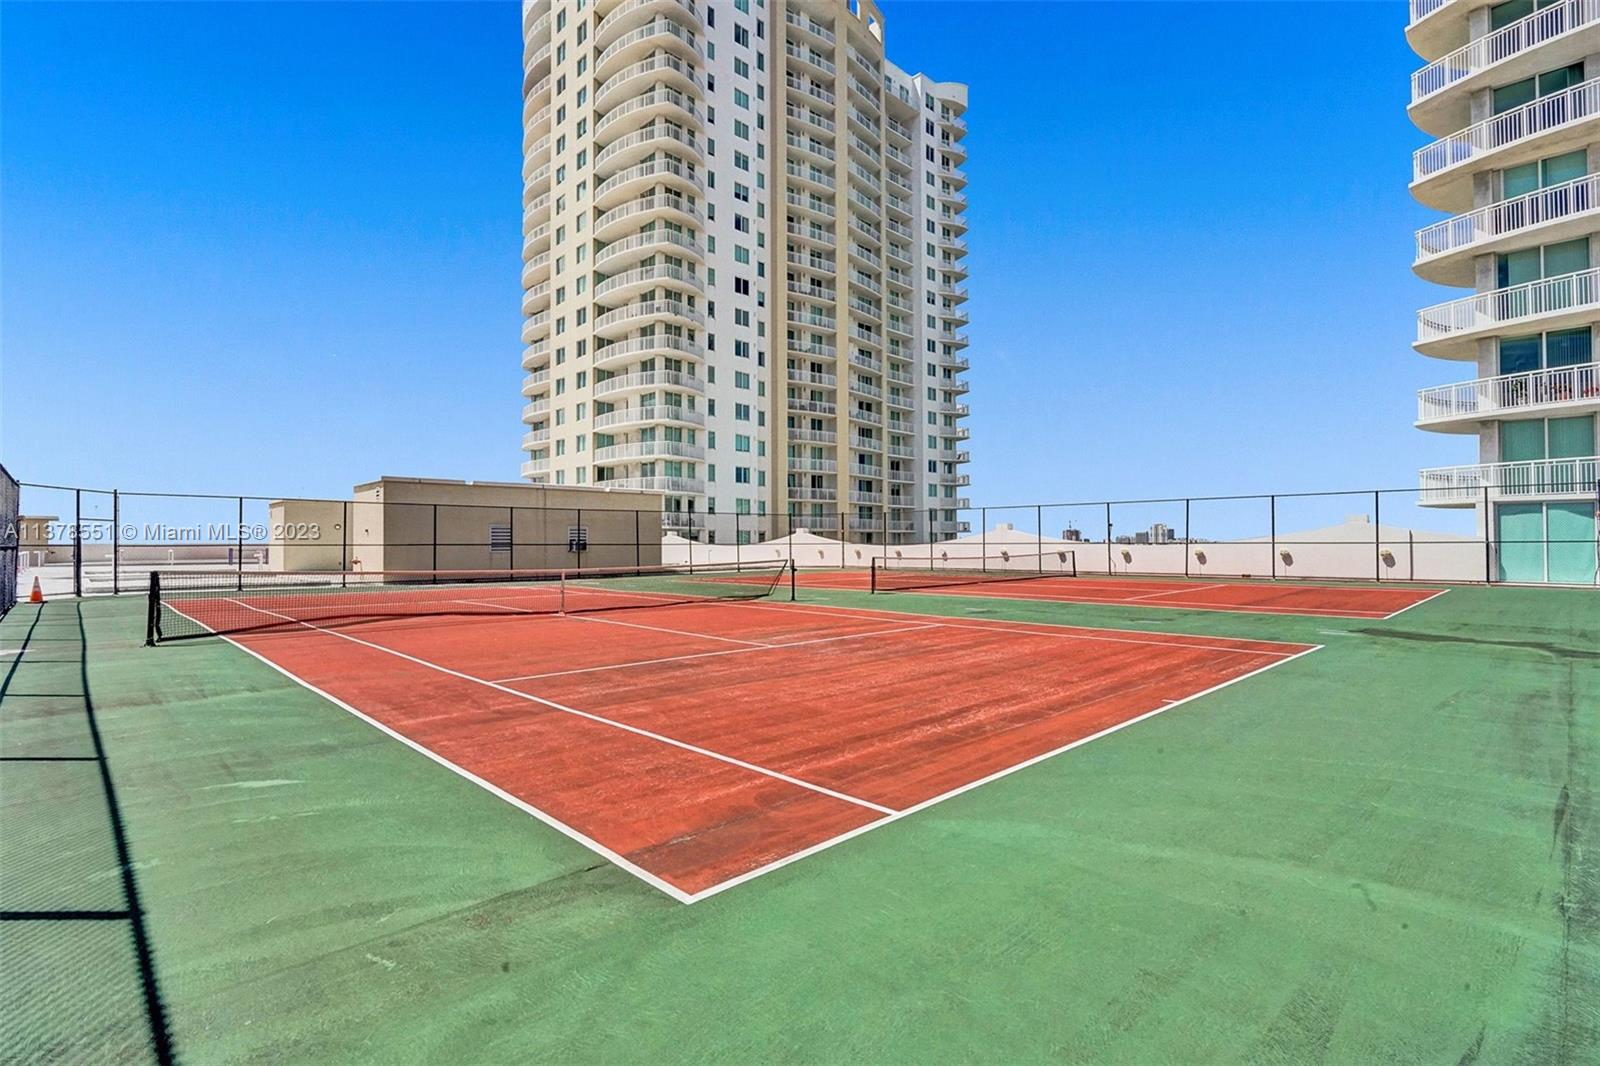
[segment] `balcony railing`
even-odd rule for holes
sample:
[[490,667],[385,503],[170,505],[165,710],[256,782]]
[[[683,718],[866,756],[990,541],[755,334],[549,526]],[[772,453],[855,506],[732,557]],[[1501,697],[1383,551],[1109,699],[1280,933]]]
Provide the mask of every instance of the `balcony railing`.
[[1549,222],[1567,219],[1600,210],[1600,172],[1500,202],[1443,221],[1418,231],[1416,235],[1416,258],[1419,263],[1443,254],[1462,251],[1481,243],[1517,233]]
[[602,488],[643,491],[653,491],[674,494],[703,494],[705,490],[705,483],[703,479],[668,476],[649,476],[616,478],[595,483]]
[[1415,24],[1452,0],[1409,0],[1410,14],[1410,24]]
[[1417,313],[1417,345],[1523,322],[1543,316],[1589,308],[1600,308],[1600,267],[1552,277],[1482,293],[1423,309]]
[[1421,390],[1418,394],[1418,424],[1424,424],[1478,418],[1491,418],[1508,412],[1585,403],[1590,406],[1600,406],[1600,364],[1589,362],[1522,373],[1503,375]]
[[1477,39],[1412,74],[1412,103],[1416,102],[1477,74],[1491,66],[1556,38],[1600,21],[1600,0],[1563,0]]
[[602,464],[640,458],[667,457],[695,460],[705,460],[706,452],[703,447],[674,441],[658,440],[627,443],[598,448],[594,451],[594,462]]
[[1484,500],[1531,499],[1566,496],[1592,497],[1600,474],[1600,457],[1582,457],[1485,464],[1427,469],[1420,472],[1420,504],[1441,506],[1470,505]]
[[1420,181],[1515,143],[1600,114],[1600,79],[1587,81],[1484,120],[1423,147],[1414,154],[1414,181]]
[[595,429],[603,429],[611,426],[666,421],[685,423],[699,426],[705,424],[705,414],[699,410],[673,405],[659,405],[650,407],[623,408],[597,416],[593,424]]

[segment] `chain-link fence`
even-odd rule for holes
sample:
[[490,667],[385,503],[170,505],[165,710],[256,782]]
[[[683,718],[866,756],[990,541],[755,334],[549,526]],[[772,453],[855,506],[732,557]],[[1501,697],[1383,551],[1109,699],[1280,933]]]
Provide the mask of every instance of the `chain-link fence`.
[[1516,486],[1485,486],[1442,493],[1435,488],[1194,497],[961,508],[866,507],[843,513],[801,501],[783,515],[618,509],[597,493],[594,507],[558,508],[136,492],[23,483],[7,580],[39,578],[47,594],[89,595],[144,590],[151,570],[253,571],[474,571],[697,564],[745,564],[788,559],[803,568],[867,568],[874,559],[944,561],[977,558],[1039,558],[1071,550],[1079,574],[1372,581],[1596,584],[1598,486],[1573,480],[1542,497]]
[[17,603],[20,488],[18,481],[0,464],[0,616]]

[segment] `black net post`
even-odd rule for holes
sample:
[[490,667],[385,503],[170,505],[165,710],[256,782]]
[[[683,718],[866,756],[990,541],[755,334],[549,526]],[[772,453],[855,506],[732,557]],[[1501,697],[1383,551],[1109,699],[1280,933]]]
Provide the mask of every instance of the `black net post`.
[[120,594],[119,567],[120,543],[120,490],[112,489],[112,508],[113,512],[112,529],[112,556],[111,560],[113,595]]
[[1382,581],[1381,513],[1381,491],[1374,491],[1373,496],[1374,507],[1373,512],[1374,538],[1374,581]]
[[74,489],[75,503],[75,518],[73,530],[73,546],[72,557],[73,579],[73,592],[76,597],[82,597],[82,489]]
[[1270,578],[1275,580],[1277,576],[1278,553],[1277,546],[1277,496],[1274,494],[1269,496],[1269,548],[1270,552],[1269,565],[1269,572]]
[[1105,516],[1105,528],[1107,571],[1108,576],[1113,573],[1112,536],[1112,506],[1109,501],[1104,504]]
[[151,571],[149,576],[147,606],[147,633],[146,646],[155,646],[159,635],[160,589],[160,575],[158,571]]
[[239,591],[243,591],[244,550],[245,534],[245,501],[242,496],[238,498],[236,538],[237,548],[236,564],[237,586]]

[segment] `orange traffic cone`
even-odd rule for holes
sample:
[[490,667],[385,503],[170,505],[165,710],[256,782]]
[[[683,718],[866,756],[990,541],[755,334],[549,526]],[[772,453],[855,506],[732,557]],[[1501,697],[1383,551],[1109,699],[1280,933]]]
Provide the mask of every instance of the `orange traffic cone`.
[[28,601],[31,604],[43,604],[45,601],[39,579],[36,575]]

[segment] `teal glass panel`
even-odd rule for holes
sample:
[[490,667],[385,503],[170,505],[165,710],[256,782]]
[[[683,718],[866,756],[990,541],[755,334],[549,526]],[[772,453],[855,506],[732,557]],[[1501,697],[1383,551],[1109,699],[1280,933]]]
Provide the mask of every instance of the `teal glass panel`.
[[1569,241],[1548,245],[1543,248],[1544,257],[1543,276],[1550,277],[1588,269],[1589,265],[1589,239],[1585,237]]
[[1543,582],[1545,578],[1545,555],[1543,509],[1540,504],[1500,505],[1496,510],[1496,537],[1499,561],[1499,580],[1517,582]]
[[1565,67],[1543,73],[1538,76],[1538,96],[1543,97],[1562,91],[1583,81],[1584,63],[1578,62]]
[[1571,330],[1553,331],[1547,335],[1545,347],[1545,365],[1551,367],[1561,367],[1593,362],[1592,328],[1585,327]]
[[1503,422],[1500,427],[1500,457],[1502,462],[1516,462],[1545,459],[1545,428],[1542,420]]
[[1540,165],[1535,162],[1507,168],[1503,171],[1502,178],[1503,198],[1510,199],[1536,191],[1540,186]]
[[1547,505],[1548,567],[1548,581],[1581,584],[1594,584],[1596,580],[1596,522],[1592,502],[1578,503],[1552,503]]
[[1509,0],[1509,2],[1498,4],[1490,9],[1491,21],[1491,31],[1500,29],[1531,14],[1534,9],[1533,0]]
[[1536,98],[1536,80],[1529,78],[1493,90],[1492,110],[1495,115],[1528,103]]
[[1528,337],[1502,338],[1499,344],[1499,373],[1504,374],[1522,373],[1540,369],[1540,337],[1536,335]]
[[1499,288],[1539,280],[1541,267],[1540,248],[1529,248],[1500,255],[1497,260]]
[[1587,152],[1584,148],[1575,151],[1543,160],[1540,164],[1542,173],[1541,182],[1546,187],[1577,179],[1587,174]]
[[1548,423],[1548,456],[1553,459],[1558,458],[1584,457],[1595,455],[1595,418],[1592,414],[1577,417],[1550,419]]

